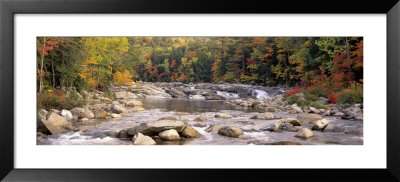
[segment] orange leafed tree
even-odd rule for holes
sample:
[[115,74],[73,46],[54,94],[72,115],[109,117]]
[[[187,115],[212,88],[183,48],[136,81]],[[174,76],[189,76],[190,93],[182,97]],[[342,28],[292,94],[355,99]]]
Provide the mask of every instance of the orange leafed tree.
[[119,86],[124,85],[131,86],[133,84],[132,80],[132,76],[128,70],[124,70],[124,72],[119,72],[118,70],[115,74],[114,72],[113,78],[114,76],[115,85]]

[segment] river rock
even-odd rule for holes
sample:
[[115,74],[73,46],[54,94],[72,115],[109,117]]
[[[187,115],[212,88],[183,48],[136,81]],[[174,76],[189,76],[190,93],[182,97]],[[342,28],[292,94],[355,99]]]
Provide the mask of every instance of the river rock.
[[37,132],[39,132],[47,135],[51,135],[51,133],[44,123],[42,122],[46,120],[46,116],[45,118],[39,118],[38,116],[37,121]]
[[314,124],[315,121],[320,120],[323,118],[319,115],[317,114],[313,114],[303,113],[301,115],[300,113],[297,117],[297,118],[301,123],[305,123]]
[[323,120],[318,120],[314,122],[314,124],[312,128],[314,130],[320,131],[325,129],[325,128],[329,123],[329,121],[325,119],[321,119]]
[[71,112],[65,109],[62,109],[59,114],[64,117],[67,121],[72,121],[73,116]]
[[363,115],[362,114],[359,114],[355,115],[355,120],[358,120],[362,121],[363,119]]
[[126,106],[132,107],[137,106],[143,106],[143,103],[140,101],[134,100],[130,100],[125,103],[126,105]]
[[205,121],[206,119],[206,117],[202,115],[197,117],[193,120],[198,121]]
[[345,130],[345,128],[344,127],[332,124],[330,124],[326,126],[323,131],[326,132],[344,132]]
[[299,131],[299,128],[293,126],[292,124],[288,123],[284,123],[282,127],[282,130],[285,131],[291,132],[295,132]]
[[281,120],[277,121],[275,123],[271,124],[264,128],[262,128],[259,130],[266,131],[275,131],[275,132],[279,131],[282,127],[284,122]]
[[229,114],[225,113],[217,113],[216,115],[215,113],[215,118],[219,118],[226,119],[232,118],[233,117]]
[[223,135],[230,137],[237,137],[243,134],[243,132],[240,128],[228,126],[224,127],[223,127],[218,130],[218,134]]
[[127,130],[122,130],[118,133],[118,137],[121,138],[129,138],[129,136],[126,131]]
[[79,107],[76,107],[70,110],[70,112],[71,112],[73,116],[78,116],[79,117],[81,113],[83,113],[85,110],[84,109]]
[[137,97],[134,93],[125,91],[118,91],[120,92],[115,92],[116,98],[119,99],[136,99]]
[[47,118],[47,120],[40,120],[52,135],[58,134],[69,131],[73,129],[72,125],[63,117],[55,113],[50,113]]
[[158,134],[161,139],[169,141],[173,140],[177,140],[181,138],[180,137],[177,131],[173,129],[169,129],[171,130],[166,130],[161,132]]
[[342,112],[339,111],[335,113],[334,116],[342,117],[346,115]]
[[198,137],[202,136],[199,132],[190,126],[186,126],[184,130],[181,132],[181,136],[182,135],[186,137],[192,137],[190,138]]
[[196,123],[192,125],[196,127],[201,127],[202,128],[208,126],[205,124],[200,123]]
[[270,120],[275,119],[275,115],[274,114],[269,112],[264,112],[266,113],[263,113],[256,115],[250,118],[253,119],[257,119],[266,120]]
[[113,118],[121,118],[121,115],[120,114],[112,113],[109,115]]
[[38,113],[38,118],[41,119],[46,119],[46,115],[48,114],[48,111],[44,109],[41,109]]
[[361,109],[358,107],[353,107],[355,106],[351,107],[350,107],[344,110],[345,114],[348,115],[356,115],[361,113]]
[[133,144],[136,145],[155,145],[156,143],[151,137],[143,135],[142,133],[137,133],[132,139]]
[[89,119],[87,118],[82,118],[78,120],[81,122],[89,122]]
[[297,113],[302,113],[303,111],[300,107],[299,108],[297,104],[292,104],[291,107],[291,109]]
[[295,118],[285,118],[280,120],[283,121],[285,123],[289,123],[293,125],[294,126],[301,126],[301,124],[299,120]]
[[211,132],[219,132],[217,131],[223,127],[219,125],[211,125],[204,131]]
[[186,98],[186,94],[179,90],[175,88],[171,88],[170,91],[170,95],[175,98]]
[[95,116],[93,112],[88,109],[84,109],[82,113],[80,114],[78,118],[80,119],[83,118],[93,119]]
[[322,112],[317,109],[313,107],[309,107],[309,108],[311,111],[312,112],[316,114],[320,114]]
[[166,116],[164,117],[163,117],[157,120],[178,120],[176,117],[172,116]]
[[127,109],[120,105],[112,105],[111,111],[118,114],[125,113],[127,112]]
[[287,113],[292,114],[296,114],[298,112],[296,110],[292,109]]
[[309,138],[314,136],[314,134],[310,129],[306,128],[302,128],[295,136],[295,137],[304,138]]
[[52,113],[58,113],[56,114],[60,113],[60,111],[56,109],[50,109],[49,112]]
[[138,126],[128,129],[127,132],[130,135],[135,135],[138,133],[143,133],[141,134],[152,136],[157,134],[162,131],[171,129],[175,129],[176,131],[181,132],[184,128],[185,127],[183,122],[179,121],[171,120],[157,120],[159,121],[154,121],[142,123]]
[[194,100],[206,100],[206,97],[205,97],[201,95],[191,95],[190,94],[189,99]]
[[100,108],[96,108],[94,111],[94,114],[95,118],[100,119],[105,119],[108,114],[104,109]]

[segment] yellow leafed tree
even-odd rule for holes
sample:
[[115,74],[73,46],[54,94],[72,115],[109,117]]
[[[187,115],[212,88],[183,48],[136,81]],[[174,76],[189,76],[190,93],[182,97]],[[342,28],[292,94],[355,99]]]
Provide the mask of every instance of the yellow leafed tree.
[[113,75],[114,81],[116,86],[120,86],[123,85],[132,86],[133,83],[132,76],[128,70],[124,70],[124,72],[120,72],[118,71]]

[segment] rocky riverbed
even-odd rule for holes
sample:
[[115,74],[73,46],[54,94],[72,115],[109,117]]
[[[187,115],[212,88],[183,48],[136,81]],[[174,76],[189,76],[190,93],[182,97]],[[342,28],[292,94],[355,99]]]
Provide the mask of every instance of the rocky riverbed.
[[42,145],[159,145],[245,145],[249,144],[260,145],[319,145],[330,144],[359,145],[363,144],[363,110],[360,104],[350,105],[328,104],[326,99],[321,98],[318,102],[326,104],[327,109],[318,109],[311,107],[300,107],[296,105],[287,105],[283,95],[285,91],[282,87],[267,87],[239,84],[229,84],[225,83],[217,84],[206,83],[194,84],[170,83],[142,83],[132,88],[114,87],[109,90],[116,94],[116,101],[103,97],[101,92],[93,92],[88,94],[95,95],[88,106],[69,110],[38,110],[37,144]]

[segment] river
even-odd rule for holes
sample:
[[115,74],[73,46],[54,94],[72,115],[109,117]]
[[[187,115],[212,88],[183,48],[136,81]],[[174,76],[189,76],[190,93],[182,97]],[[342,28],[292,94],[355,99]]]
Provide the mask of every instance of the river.
[[[302,139],[293,136],[298,132],[292,132],[284,131],[276,132],[262,131],[260,129],[278,120],[257,120],[249,118],[262,111],[252,108],[247,108],[229,105],[224,101],[194,100],[184,99],[146,99],[142,100],[145,110],[141,112],[131,112],[119,118],[95,120],[89,124],[81,125],[81,131],[73,131],[57,135],[50,135],[46,137],[37,137],[37,144],[42,145],[132,145],[131,141],[127,139],[114,138],[115,134],[121,130],[136,126],[143,122],[152,121],[167,116],[174,116],[181,120],[185,120],[204,136],[197,138],[186,138],[176,141],[166,141],[156,140],[157,144],[165,145],[172,144],[177,145],[181,144],[188,145],[264,145],[272,144],[278,142],[294,142],[305,145],[323,145],[330,144],[353,145],[363,145],[363,122],[354,120],[345,120],[331,116],[323,118],[328,120],[330,125],[340,128],[339,131],[313,131],[315,136],[308,139]],[[206,131],[207,127],[214,124],[240,127],[245,133],[237,138],[233,138]],[[288,112],[274,112],[275,116],[285,118],[295,118],[298,114],[288,114]],[[234,117],[230,119],[223,119],[213,117],[217,112],[228,113]],[[201,122],[193,120],[201,115],[205,116],[207,120]]]

